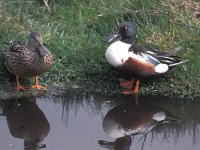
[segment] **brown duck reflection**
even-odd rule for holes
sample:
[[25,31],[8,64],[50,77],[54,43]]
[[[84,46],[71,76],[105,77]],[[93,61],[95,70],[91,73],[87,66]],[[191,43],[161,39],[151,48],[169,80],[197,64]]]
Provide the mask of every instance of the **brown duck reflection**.
[[48,121],[44,114],[41,110],[37,105],[34,98],[30,98],[26,99],[27,98],[24,98],[20,99],[16,99],[18,100],[13,99],[9,100],[6,102],[3,110],[4,115],[6,116],[7,122],[11,135],[17,138],[24,139],[24,149],[27,150],[37,150],[41,148],[45,148],[47,146],[44,144],[40,144],[48,134],[50,130],[50,126]]
[[99,145],[102,147],[115,150],[129,150],[132,143],[132,137],[139,134],[145,134],[152,130],[157,129],[162,129],[165,125],[180,122],[180,121],[181,120],[162,108],[150,104],[140,103],[141,104],[125,103],[127,104],[122,104],[115,107],[109,111],[106,115],[103,120],[102,126],[104,131],[105,132],[111,137],[115,139],[117,139],[113,142],[109,142],[101,140],[98,141]]

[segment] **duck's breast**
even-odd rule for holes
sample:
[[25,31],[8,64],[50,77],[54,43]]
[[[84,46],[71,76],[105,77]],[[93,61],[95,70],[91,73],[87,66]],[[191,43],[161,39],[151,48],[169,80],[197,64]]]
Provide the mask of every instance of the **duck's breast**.
[[53,61],[53,58],[51,54],[50,54],[48,55],[47,55],[35,58],[36,59],[32,59],[32,65],[30,65],[30,69],[29,69],[33,77],[34,76],[39,75],[44,73],[51,69]]
[[119,41],[112,43],[107,49],[105,55],[105,57],[108,62],[111,66],[116,67],[123,65],[123,63],[127,60],[129,56],[128,51],[131,45],[129,44],[124,43],[120,41]]

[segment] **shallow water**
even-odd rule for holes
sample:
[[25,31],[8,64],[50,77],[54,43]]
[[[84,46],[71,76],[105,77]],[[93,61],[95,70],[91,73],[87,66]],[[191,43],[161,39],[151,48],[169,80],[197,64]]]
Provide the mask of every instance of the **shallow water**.
[[[101,150],[105,149],[124,150],[161,150],[159,149],[166,150],[199,150],[200,144],[200,105],[196,102],[184,102],[164,97],[139,97],[139,103],[136,105],[133,97],[120,95],[108,96],[100,94],[88,93],[72,91],[66,91],[66,93],[60,96],[54,96],[30,98],[7,100],[0,107],[0,150],[35,150],[39,149],[56,150],[64,150],[68,149],[73,150]],[[154,122],[152,122],[152,116],[157,119],[160,113],[175,118],[174,122],[163,122],[163,124],[159,126],[151,127]],[[135,133],[139,131],[145,131],[139,135]]]

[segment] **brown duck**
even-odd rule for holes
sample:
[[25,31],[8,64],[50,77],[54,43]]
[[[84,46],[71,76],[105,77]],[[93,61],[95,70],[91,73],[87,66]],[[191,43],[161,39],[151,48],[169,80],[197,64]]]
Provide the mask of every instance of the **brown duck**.
[[28,88],[27,87],[20,85],[19,78],[20,77],[35,77],[34,84],[32,88],[40,90],[40,89],[44,89],[47,88],[38,84],[38,76],[48,71],[52,66],[53,58],[51,52],[43,45],[43,41],[40,33],[38,32],[31,32],[28,37],[28,41],[26,42],[17,41],[13,41],[10,43],[10,47],[6,49],[3,51],[5,59],[5,63],[7,67],[8,70],[16,76],[16,90],[18,91],[25,90]]

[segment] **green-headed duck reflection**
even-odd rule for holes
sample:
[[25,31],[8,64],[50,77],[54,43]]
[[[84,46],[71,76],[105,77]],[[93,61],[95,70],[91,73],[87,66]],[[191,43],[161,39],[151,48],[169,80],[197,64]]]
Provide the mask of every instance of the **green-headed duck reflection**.
[[127,102],[129,103],[119,105],[110,110],[106,115],[103,120],[102,126],[105,133],[106,133],[111,137],[115,139],[117,139],[113,142],[109,142],[101,140],[97,141],[101,147],[105,147],[109,149],[120,150],[129,150],[132,142],[131,138],[139,134],[146,134],[150,131],[156,129],[161,129],[165,127],[164,125],[167,125],[175,123],[180,122],[180,119],[164,109],[150,104],[140,103],[133,104],[133,102]]
[[6,117],[8,126],[10,131],[11,135],[17,138],[24,139],[24,149],[27,150],[37,150],[40,148],[45,148],[46,146],[45,144],[41,144],[41,143],[48,134],[50,130],[50,125],[47,119],[44,114],[38,106],[35,101],[35,98],[23,98],[21,99],[14,99],[8,100],[5,104],[3,108],[3,112]]

